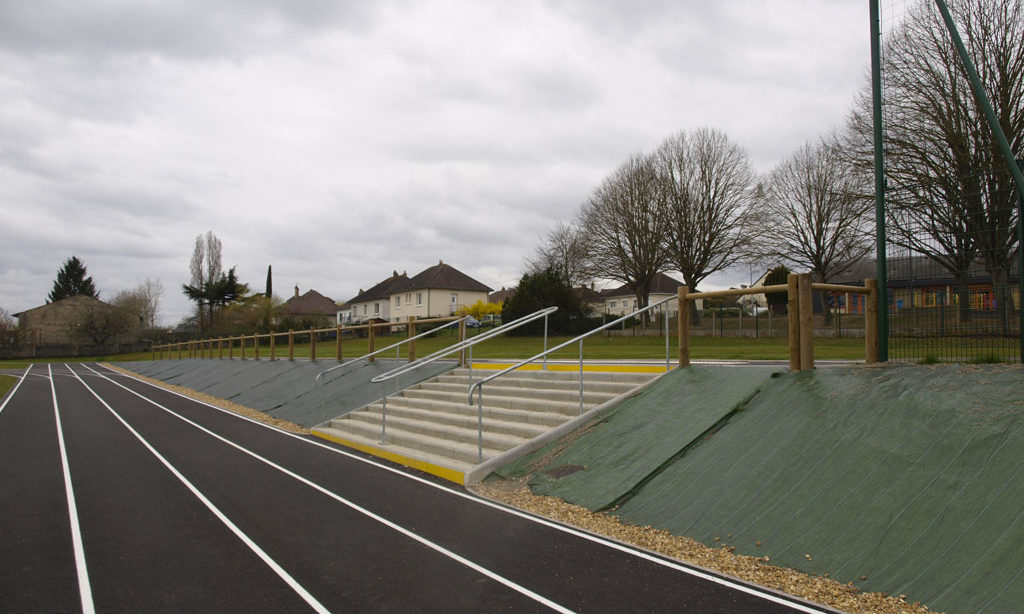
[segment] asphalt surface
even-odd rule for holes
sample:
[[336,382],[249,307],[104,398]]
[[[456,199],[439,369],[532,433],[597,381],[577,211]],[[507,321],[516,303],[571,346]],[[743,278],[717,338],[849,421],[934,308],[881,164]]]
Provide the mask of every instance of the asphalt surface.
[[393,612],[577,611],[582,612],[819,612],[828,610],[703,572],[483,500],[450,485],[320,441],[284,433],[94,365],[35,365],[0,405],[0,612],[84,611]]

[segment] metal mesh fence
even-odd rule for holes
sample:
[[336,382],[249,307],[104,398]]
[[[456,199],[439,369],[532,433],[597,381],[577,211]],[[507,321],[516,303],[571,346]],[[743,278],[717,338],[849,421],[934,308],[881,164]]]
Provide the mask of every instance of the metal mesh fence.
[[[950,361],[965,362],[1020,362],[1024,327],[1021,317],[1020,265],[1017,223],[1020,208],[1011,173],[1005,168],[948,181],[938,178],[929,184],[905,185],[887,190],[887,262],[889,317],[889,358],[895,360],[922,362]],[[950,191],[949,186],[975,186],[975,189]]]

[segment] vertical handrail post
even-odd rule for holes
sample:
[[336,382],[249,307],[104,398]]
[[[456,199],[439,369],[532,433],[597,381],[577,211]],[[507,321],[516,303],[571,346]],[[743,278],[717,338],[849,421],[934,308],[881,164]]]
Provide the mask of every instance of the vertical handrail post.
[[387,395],[385,387],[385,383],[381,382],[382,396],[382,427],[381,444],[387,444],[386,435],[386,422],[387,400]]
[[408,344],[409,363],[415,361],[416,357],[415,342],[414,338],[416,334],[415,320],[414,316],[408,316],[408,335],[409,339]]
[[548,314],[545,314],[544,319],[544,335],[543,348],[545,353],[543,359],[543,363],[542,370],[547,370],[547,353],[546,355],[548,344]]
[[483,459],[482,449],[483,445],[482,407],[482,385],[478,390],[478,463],[482,463]]
[[584,376],[583,353],[583,339],[581,339],[579,343],[579,412],[582,416],[584,403]]
[[690,308],[688,296],[689,292],[688,286],[682,285],[677,288],[677,305],[678,309],[677,322],[677,328],[679,368],[690,367],[690,321],[689,314]]
[[371,363],[375,362],[375,356],[372,355],[375,349],[375,332],[374,327],[372,321],[367,321],[368,333],[368,353],[371,354],[367,360]]
[[[467,329],[465,319],[460,320],[459,327],[459,342],[461,343],[465,341],[467,337]],[[463,348],[459,353],[459,361],[458,363],[460,367],[465,367],[466,363],[466,350]]]
[[669,329],[669,323],[668,310],[666,309],[662,309],[661,314],[664,320],[665,355],[666,371],[667,373],[670,369],[670,352]]

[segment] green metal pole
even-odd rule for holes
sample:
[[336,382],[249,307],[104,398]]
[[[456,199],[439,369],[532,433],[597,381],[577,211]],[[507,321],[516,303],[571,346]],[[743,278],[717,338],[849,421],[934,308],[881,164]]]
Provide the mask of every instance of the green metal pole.
[[[995,115],[993,108],[946,4],[943,0],[935,0],[972,86],[975,96],[985,115],[992,131],[994,137],[1017,186],[1019,203],[1024,200],[1024,174],[1017,160]],[[1024,250],[1024,233],[1022,235],[1020,215],[1021,208],[1019,205],[1018,218],[1018,248],[1019,256]],[[1024,326],[1021,326],[1020,340],[1021,360],[1024,363]],[[1019,281],[1024,282],[1024,269],[1019,274]],[[1019,286],[1021,293],[1024,300],[1024,286]],[[1020,263],[1024,266],[1024,255]]]
[[870,21],[873,123],[876,237],[876,275],[878,282],[878,360],[885,363],[888,359],[888,342],[889,336],[886,247],[885,192],[882,122],[881,69],[880,53],[881,39],[879,0],[869,0]]

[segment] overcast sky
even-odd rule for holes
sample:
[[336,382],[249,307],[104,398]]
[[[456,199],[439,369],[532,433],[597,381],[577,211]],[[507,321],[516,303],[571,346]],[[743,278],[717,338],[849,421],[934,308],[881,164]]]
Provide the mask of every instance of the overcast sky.
[[[182,294],[196,235],[211,230],[223,241],[223,265],[262,292],[268,265],[273,265],[274,292],[287,299],[296,285],[344,301],[398,270],[412,275],[443,260],[495,289],[515,283],[538,242],[560,220],[569,221],[594,187],[631,153],[650,151],[673,132],[707,126],[722,130],[748,150],[756,170],[766,171],[802,144],[843,124],[855,92],[866,83],[869,60],[867,0],[629,0],[476,1],[208,0],[0,0],[0,307],[14,313],[43,304],[62,263],[73,254],[85,262],[104,299],[151,279],[163,283],[160,322],[174,325],[191,310]],[[747,282],[747,270],[732,275]]]

